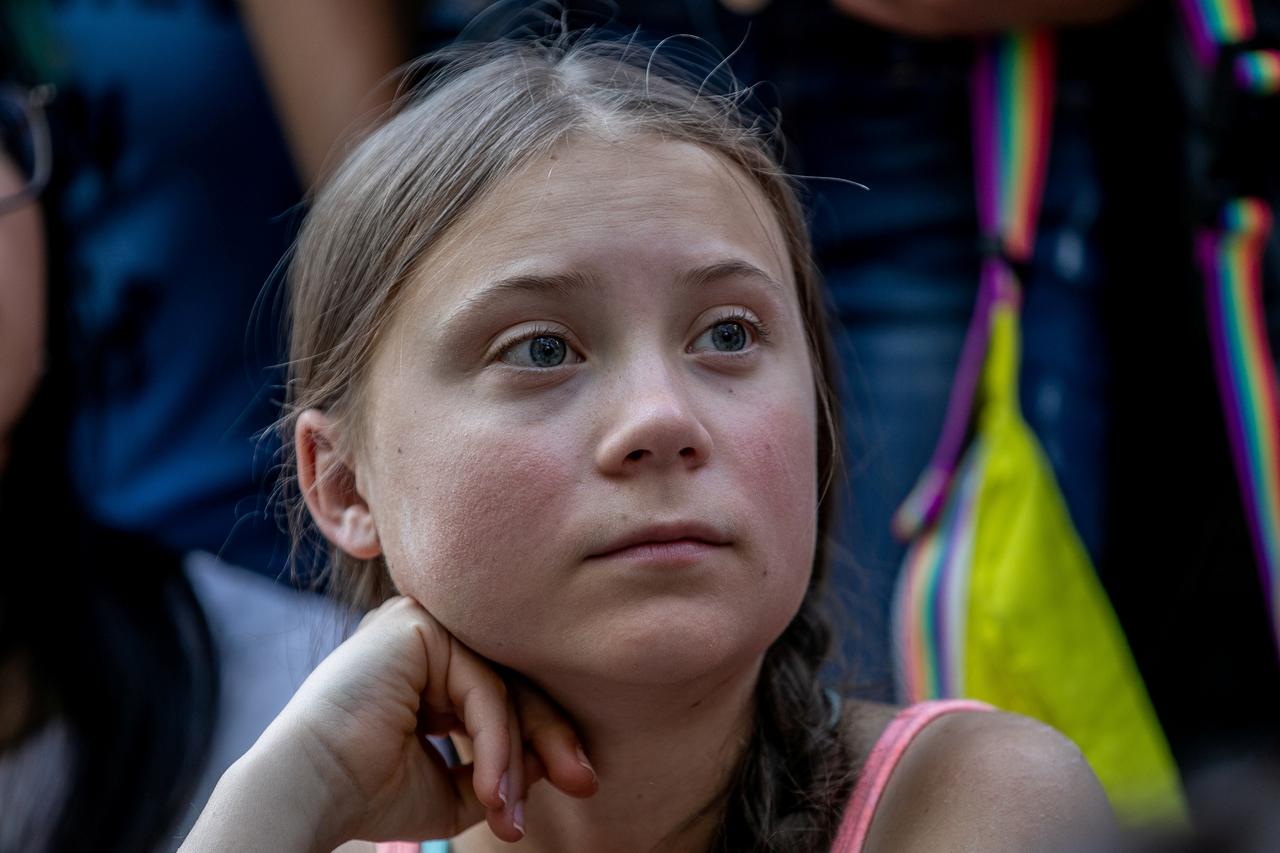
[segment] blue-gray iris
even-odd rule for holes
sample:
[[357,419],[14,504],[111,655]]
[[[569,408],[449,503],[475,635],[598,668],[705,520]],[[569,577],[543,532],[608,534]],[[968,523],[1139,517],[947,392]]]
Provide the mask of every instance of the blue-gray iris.
[[549,336],[539,336],[530,341],[529,350],[530,358],[533,364],[540,367],[550,367],[559,365],[564,361],[566,354],[566,346],[564,341],[558,338]]
[[734,322],[725,322],[716,325],[712,332],[713,344],[718,351],[739,351],[746,345],[746,333],[741,323]]

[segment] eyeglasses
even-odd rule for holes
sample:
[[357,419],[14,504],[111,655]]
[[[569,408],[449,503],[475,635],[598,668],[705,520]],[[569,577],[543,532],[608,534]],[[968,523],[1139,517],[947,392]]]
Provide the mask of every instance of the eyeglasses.
[[49,134],[44,109],[53,99],[56,90],[50,83],[29,89],[13,85],[0,85],[0,148],[18,170],[22,186],[17,191],[0,194],[0,215],[13,211],[34,199],[41,193],[49,181],[52,155]]

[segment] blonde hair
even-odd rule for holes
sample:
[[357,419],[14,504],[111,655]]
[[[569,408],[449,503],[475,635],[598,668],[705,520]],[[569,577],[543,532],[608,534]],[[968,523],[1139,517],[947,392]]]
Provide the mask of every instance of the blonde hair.
[[[809,592],[800,614],[767,655],[758,707],[757,736],[733,786],[779,789],[753,792],[736,810],[727,791],[725,849],[754,849],[765,835],[780,849],[805,849],[829,827],[819,812],[829,798],[815,795],[815,786],[834,795],[845,789],[850,765],[841,745],[826,734],[830,711],[817,682],[817,669],[829,646],[829,630],[814,610],[826,574],[825,555],[840,442],[832,388],[832,363],[822,292],[795,183],[783,172],[771,149],[775,139],[764,122],[751,119],[743,104],[749,93],[734,83],[713,89],[711,77],[691,80],[684,66],[638,45],[563,34],[552,38],[456,46],[427,58],[417,67],[435,69],[389,120],[359,145],[319,192],[300,234],[289,271],[291,343],[285,415],[281,422],[288,482],[294,482],[293,430],[299,413],[311,407],[327,411],[352,451],[360,440],[361,392],[381,335],[404,302],[421,261],[479,201],[522,168],[578,134],[597,133],[611,137],[646,136],[694,144],[719,156],[754,181],[781,225],[808,337],[818,404],[819,540]],[[330,545],[328,584],[341,599],[360,608],[376,605],[394,591],[382,559],[358,560]],[[313,533],[302,500],[289,494],[289,518],[296,539]],[[786,831],[786,815],[807,814],[797,835]],[[743,848],[741,834],[757,840]]]
[[[322,408],[341,425],[339,432],[353,442],[359,441],[362,382],[385,329],[407,295],[419,263],[459,219],[504,180],[576,134],[647,135],[696,144],[721,156],[755,179],[781,224],[809,338],[820,410],[820,475],[824,486],[832,480],[839,445],[831,389],[829,352],[821,290],[796,189],[769,152],[770,137],[740,112],[741,89],[719,95],[693,90],[682,80],[680,67],[634,45],[562,37],[554,42],[500,42],[449,49],[424,61],[443,67],[409,98],[396,115],[360,144],[317,195],[299,236],[288,275],[291,339],[285,416],[280,428],[289,464],[296,414],[308,408]],[[353,606],[372,607],[392,591],[381,559],[361,562],[330,548],[331,582]],[[295,499],[290,516],[294,531],[306,530],[306,511]]]

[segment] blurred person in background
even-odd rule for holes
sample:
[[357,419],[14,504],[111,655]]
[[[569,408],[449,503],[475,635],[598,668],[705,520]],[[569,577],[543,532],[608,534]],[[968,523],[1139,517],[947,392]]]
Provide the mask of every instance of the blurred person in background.
[[40,201],[51,163],[43,110],[53,88],[38,84],[37,65],[10,19],[0,26],[0,331],[0,535],[7,545],[0,561],[0,814],[0,850],[145,850],[159,844],[174,815],[186,806],[212,733],[218,671],[210,632],[177,556],[136,536],[107,531],[83,518],[69,492],[63,454],[68,377],[57,331],[46,336],[47,305],[61,305],[62,293],[47,275]]
[[[38,209],[14,204],[4,216],[3,392],[0,408],[8,452],[1,514],[9,543],[0,593],[0,672],[5,681],[0,748],[0,849],[131,850],[175,847],[222,771],[250,745],[342,630],[342,616],[319,597],[290,587],[281,532],[269,506],[274,448],[265,436],[277,416],[280,331],[267,281],[292,238],[293,211],[339,134],[380,116],[385,104],[378,82],[403,59],[399,8],[394,2],[26,2],[4,5],[4,79],[56,84],[58,97],[47,106],[52,174],[43,195],[43,240],[31,239]],[[42,361],[48,369],[40,391],[19,421]]]

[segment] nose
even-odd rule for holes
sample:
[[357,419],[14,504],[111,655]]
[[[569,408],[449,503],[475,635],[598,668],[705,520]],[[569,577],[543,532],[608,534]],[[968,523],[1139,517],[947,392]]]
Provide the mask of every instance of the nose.
[[620,382],[613,407],[614,413],[597,450],[597,465],[602,472],[615,476],[637,473],[644,470],[678,467],[691,470],[702,466],[709,460],[712,447],[711,436],[692,405],[688,390],[680,385],[678,378],[667,372],[646,371],[643,376],[633,376]]

